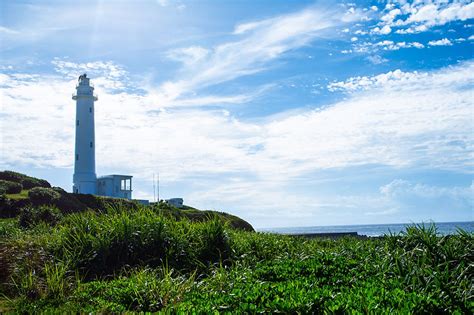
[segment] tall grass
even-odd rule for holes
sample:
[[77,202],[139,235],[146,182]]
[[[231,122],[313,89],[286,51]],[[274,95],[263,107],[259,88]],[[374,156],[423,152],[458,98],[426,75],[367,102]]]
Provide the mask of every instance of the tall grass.
[[320,239],[311,240],[281,235],[243,232],[231,229],[215,217],[199,223],[165,216],[150,208],[141,208],[131,212],[118,208],[111,208],[103,213],[90,212],[67,215],[54,227],[39,224],[30,229],[12,233],[4,239],[3,244],[8,247],[8,257],[0,257],[9,263],[11,289],[7,293],[17,311],[57,310],[83,312],[168,311],[188,313],[228,312],[339,313],[351,312],[362,313],[470,313],[474,311],[473,295],[474,241],[473,234],[461,231],[451,236],[439,236],[434,225],[410,226],[401,234],[366,240],[346,238],[335,241]]
[[26,240],[36,243],[32,246],[37,246],[45,250],[57,261],[63,262],[67,261],[70,269],[79,269],[88,279],[112,275],[125,266],[132,266],[145,265],[153,267],[160,266],[164,263],[169,263],[172,268],[190,271],[200,267],[205,268],[209,265],[226,259],[230,256],[229,242],[224,225],[218,218],[211,218],[207,221],[192,224],[185,219],[178,221],[172,218],[167,218],[148,208],[141,208],[134,212],[111,208],[105,213],[101,214],[94,212],[77,213],[66,216],[59,225],[40,238],[36,235],[25,235],[24,239],[16,241],[19,245]]

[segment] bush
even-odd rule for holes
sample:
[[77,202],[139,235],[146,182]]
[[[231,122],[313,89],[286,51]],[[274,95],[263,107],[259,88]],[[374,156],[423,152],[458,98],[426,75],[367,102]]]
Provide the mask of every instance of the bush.
[[88,194],[72,194],[73,197],[88,208],[95,210],[93,211],[103,212],[110,208],[120,208],[127,209],[132,211],[136,211],[140,206],[135,202],[127,199],[107,197]]
[[63,189],[59,187],[53,187],[52,189],[60,195],[59,199],[55,200],[54,201],[54,205],[59,209],[60,209],[63,214],[83,211],[87,209],[87,206],[80,202],[75,196],[75,194],[68,193]]
[[30,189],[34,187],[42,187],[49,188],[52,186],[45,180],[32,177],[19,173],[11,171],[3,171],[1,172],[0,173],[0,180],[4,180],[18,183],[22,184],[23,188],[26,189]]
[[23,174],[11,171],[4,171],[0,172],[0,179],[3,180],[11,181],[21,183],[22,179],[26,176]]
[[20,183],[4,180],[0,180],[0,192],[3,192],[9,194],[15,194],[20,193],[23,188],[23,187]]
[[1,218],[8,217],[7,213],[10,208],[11,202],[10,204],[10,200],[3,194],[0,194],[0,216]]
[[29,177],[22,180],[22,184],[25,189],[30,189],[35,187],[39,187],[50,188],[51,186],[47,181],[40,179]]
[[61,220],[62,216],[60,210],[54,207],[48,206],[41,206],[36,208],[34,207],[27,207],[20,210],[19,223],[20,227],[28,228],[36,225],[41,222],[46,223],[50,225],[55,225]]
[[61,195],[57,192],[50,188],[36,187],[31,189],[28,193],[30,200],[33,205],[44,205],[53,204],[55,201],[60,199]]
[[29,199],[24,199],[14,200],[10,199],[5,195],[0,195],[0,218],[12,218],[18,216],[21,208],[31,205]]
[[197,246],[199,261],[207,263],[213,263],[225,260],[230,257],[230,250],[229,237],[224,225],[218,216],[215,217],[204,223],[196,226],[194,230],[196,233],[195,237],[198,242]]

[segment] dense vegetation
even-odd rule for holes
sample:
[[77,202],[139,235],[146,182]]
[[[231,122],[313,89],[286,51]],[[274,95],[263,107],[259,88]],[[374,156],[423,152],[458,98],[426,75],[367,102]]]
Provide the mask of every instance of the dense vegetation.
[[438,236],[435,226],[411,226],[404,233],[381,238],[307,239],[289,236],[255,233],[247,222],[229,214],[191,208],[177,209],[163,203],[145,207],[126,200],[71,194],[44,181],[18,173],[6,171],[0,173],[0,227],[0,311],[31,312],[45,311],[76,312],[170,311],[184,313],[234,312],[333,313],[351,312],[364,313],[473,313],[474,234],[461,231],[454,236]]
[[377,239],[361,239],[349,238],[337,240],[309,239],[234,230],[217,217],[201,222],[193,222],[185,218],[177,218],[161,208],[138,208],[134,211],[112,207],[103,212],[89,211],[64,215],[44,206],[35,219],[21,228],[19,218],[0,220],[0,271],[1,289],[5,296],[0,308],[26,312],[49,310],[91,312],[154,311],[211,312],[273,312],[298,313],[344,312],[348,311],[384,313],[401,312],[430,313],[470,313],[474,311],[472,278],[473,274],[474,235],[461,231],[455,236],[437,236],[435,226],[414,226],[407,229],[406,233]]
[[[110,207],[126,209],[130,211],[135,211],[140,207],[137,202],[125,199],[104,197],[86,194],[77,194],[69,193],[58,187],[53,187],[45,180],[32,177],[19,173],[11,171],[0,171],[0,218],[13,218],[18,217],[26,219],[25,224],[21,223],[22,226],[29,225],[28,220],[35,220],[39,215],[47,216],[54,212],[54,217],[62,216],[67,214],[87,211],[104,212]],[[208,220],[209,216],[216,216],[224,222],[228,223],[231,227],[244,230],[253,231],[253,227],[247,222],[235,216],[226,213],[207,210],[203,211],[187,206],[179,209],[163,204],[154,206],[159,207],[162,213],[173,217],[179,220],[184,218],[200,222]],[[47,205],[47,209],[41,206]]]

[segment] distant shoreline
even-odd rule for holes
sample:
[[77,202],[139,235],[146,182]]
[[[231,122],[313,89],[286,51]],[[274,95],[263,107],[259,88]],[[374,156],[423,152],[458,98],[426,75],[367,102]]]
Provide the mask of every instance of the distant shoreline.
[[407,226],[419,225],[423,225],[427,228],[434,224],[438,234],[443,235],[456,234],[458,228],[462,229],[469,232],[474,232],[474,221],[467,221],[463,222],[436,222],[414,223],[380,224],[352,225],[320,226],[294,227],[269,228],[261,229],[257,229],[258,232],[282,234],[287,235],[310,237],[322,237],[326,236],[331,237],[351,236],[362,237],[379,237],[388,234],[397,234],[405,230]]

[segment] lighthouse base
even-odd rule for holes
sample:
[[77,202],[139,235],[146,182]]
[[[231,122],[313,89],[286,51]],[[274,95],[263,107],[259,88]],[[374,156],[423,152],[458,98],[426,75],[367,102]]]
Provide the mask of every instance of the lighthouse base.
[[74,174],[73,179],[73,193],[86,194],[97,194],[97,184],[96,175],[94,174]]

